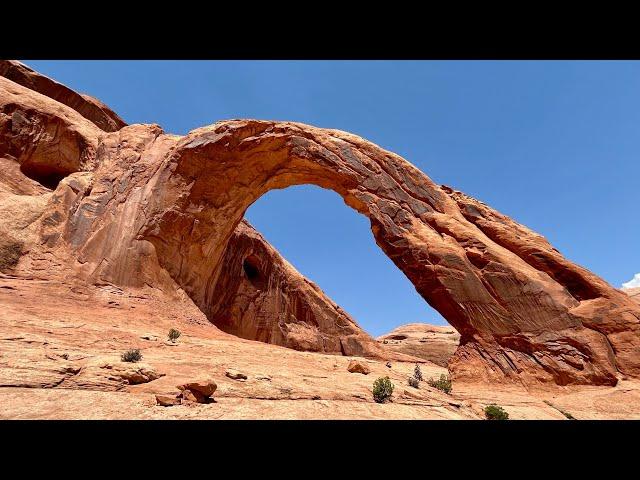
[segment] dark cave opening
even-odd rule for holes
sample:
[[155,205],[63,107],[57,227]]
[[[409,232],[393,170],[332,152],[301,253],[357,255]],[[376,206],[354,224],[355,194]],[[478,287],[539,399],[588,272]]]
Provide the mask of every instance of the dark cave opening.
[[259,258],[254,255],[250,255],[243,260],[243,270],[245,275],[255,288],[262,290],[265,288],[265,277],[261,272],[259,266],[260,262]]
[[22,164],[20,169],[23,174],[33,180],[39,183],[46,188],[51,190],[55,190],[62,179],[66,177],[70,172],[64,172],[47,166]]

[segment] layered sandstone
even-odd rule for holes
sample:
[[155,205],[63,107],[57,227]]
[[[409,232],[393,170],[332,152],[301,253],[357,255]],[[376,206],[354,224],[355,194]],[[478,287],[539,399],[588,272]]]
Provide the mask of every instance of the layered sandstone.
[[[247,295],[249,285],[227,277],[231,271],[248,273],[263,266],[256,258],[228,253],[247,207],[269,190],[300,184],[313,184],[336,191],[347,204],[370,219],[375,241],[409,279],[421,295],[461,334],[460,345],[449,364],[454,379],[535,383],[615,385],[620,376],[640,377],[640,306],[590,272],[565,259],[543,237],[463,193],[439,185],[402,158],[352,134],[295,123],[236,119],[197,129],[183,137],[165,134],[158,125],[129,125],[112,132],[101,129],[69,107],[2,78],[1,156],[15,158],[24,174],[37,181],[55,187],[40,218],[34,222],[37,239],[13,270],[17,275],[45,271],[50,278],[73,278],[92,285],[113,285],[131,291],[151,287],[170,297],[185,293],[210,320],[223,322],[222,310],[239,311],[251,301],[227,298],[220,309],[220,293],[236,287],[239,295]],[[307,294],[281,295],[281,284],[258,303],[270,313],[287,303],[284,322],[327,325],[329,307],[298,309],[294,297],[317,301]],[[251,316],[236,318],[239,332],[251,328],[277,336],[283,322],[273,319],[269,328],[250,326]],[[273,268],[275,284],[284,269]],[[333,313],[338,329],[342,317]]]
[[0,60],[0,77],[4,77],[31,90],[53,99],[60,103],[70,107],[104,131],[111,132],[119,130],[127,124],[106,105],[99,100],[85,94],[77,93],[66,86],[36,72],[27,66],[20,62],[9,60]]
[[364,333],[351,317],[325,295],[317,285],[304,277],[290,264],[246,221],[242,221],[234,231],[224,254],[219,279],[211,295],[212,301],[206,310],[208,316],[215,325],[224,331],[241,337],[284,346],[298,350],[320,352],[339,353],[350,355],[381,356],[379,351],[368,334]]
[[449,360],[459,346],[460,334],[450,326],[439,326],[422,323],[412,323],[400,326],[388,333],[377,337],[378,342],[382,342],[383,348],[424,359],[443,367],[447,366]]

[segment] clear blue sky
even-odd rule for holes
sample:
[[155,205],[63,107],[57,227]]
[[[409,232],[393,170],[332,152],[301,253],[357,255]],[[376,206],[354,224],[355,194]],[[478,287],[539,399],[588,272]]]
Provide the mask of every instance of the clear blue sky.
[[[166,62],[146,61],[24,61],[33,68],[77,90],[100,98],[130,123],[158,123],[168,132],[180,134],[221,119],[242,118],[289,120],[353,132],[405,157],[436,181],[464,191],[540,233],[570,259],[586,267],[619,288],[640,270],[640,62],[512,61],[437,62],[415,61]],[[411,284],[375,245],[367,220],[346,206],[337,194],[314,187],[303,186],[267,193],[250,208],[246,217],[299,270],[315,282],[374,336],[407,322],[447,323],[416,294]]]

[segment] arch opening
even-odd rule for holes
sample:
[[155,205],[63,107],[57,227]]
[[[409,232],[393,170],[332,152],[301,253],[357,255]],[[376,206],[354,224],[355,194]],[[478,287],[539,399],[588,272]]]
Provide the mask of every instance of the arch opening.
[[336,192],[309,183],[269,191],[256,200],[246,211],[245,217],[283,257],[295,267],[304,277],[318,285],[330,299],[353,318],[359,326],[374,338],[390,332],[397,327],[411,323],[423,323],[442,326],[449,326],[448,322],[420,296],[411,282],[384,253],[375,242],[368,218],[348,207]]

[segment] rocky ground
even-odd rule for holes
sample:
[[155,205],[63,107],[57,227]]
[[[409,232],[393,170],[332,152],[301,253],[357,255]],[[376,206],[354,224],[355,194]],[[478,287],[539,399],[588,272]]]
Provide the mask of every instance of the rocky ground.
[[[413,371],[414,363],[393,361],[388,368],[385,361],[357,358],[372,370],[368,375],[347,372],[352,357],[297,351],[278,346],[238,338],[220,331],[189,301],[166,301],[152,289],[133,294],[108,285],[92,287],[4,275],[0,279],[0,418],[11,419],[326,419],[481,419],[484,406],[493,402],[504,407],[512,419],[565,419],[563,411],[578,419],[640,418],[640,382],[623,380],[615,387],[546,387],[528,391],[523,387],[482,385],[454,383],[452,394],[447,395],[422,382],[417,390],[409,386],[406,379]],[[214,395],[215,403],[164,407],[156,405],[155,394],[178,394],[177,384],[210,377],[219,385]],[[373,380],[388,375],[396,387],[390,403],[378,404],[373,401],[371,391]],[[122,363],[119,355],[129,348],[139,348],[144,356],[140,363]],[[425,378],[440,376],[447,369],[426,361],[420,365]],[[178,328],[183,334],[174,345],[166,339],[169,328]],[[247,375],[247,380],[234,380],[225,375],[230,369]]]

